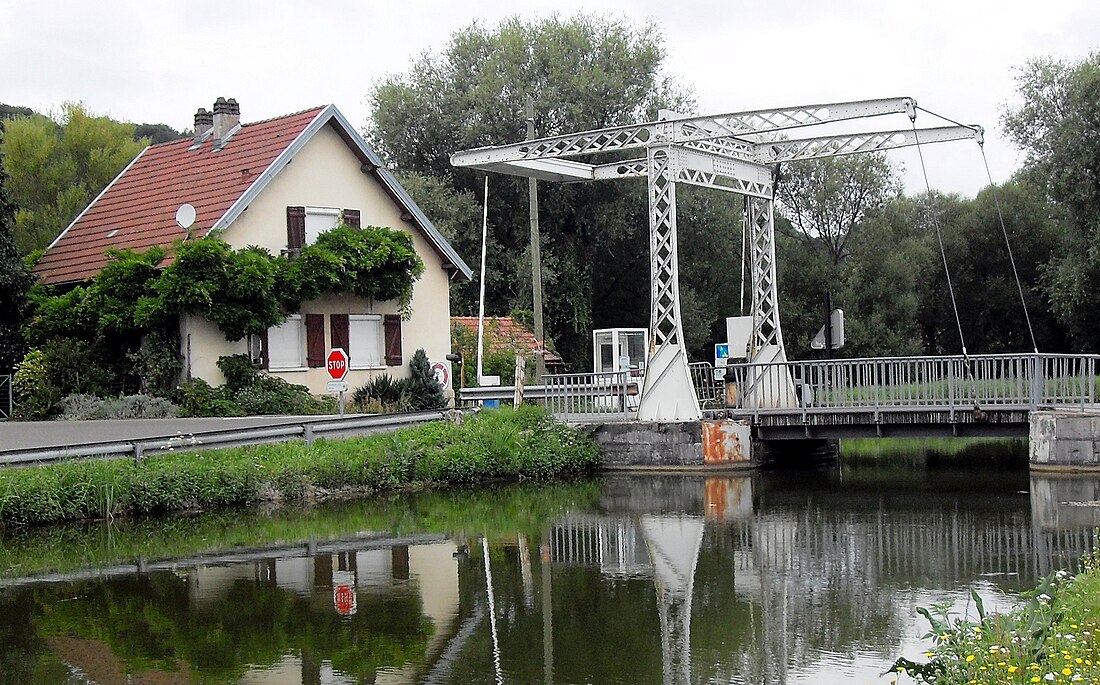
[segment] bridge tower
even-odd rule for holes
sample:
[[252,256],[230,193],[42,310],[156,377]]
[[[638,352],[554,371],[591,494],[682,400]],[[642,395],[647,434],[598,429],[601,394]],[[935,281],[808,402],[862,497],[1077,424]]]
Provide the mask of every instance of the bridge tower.
[[[676,184],[684,183],[745,195],[750,235],[753,331],[750,361],[761,364],[786,362],[777,297],[774,228],[774,171],[781,162],[879,151],[918,144],[982,138],[982,129],[975,125],[822,135],[792,139],[790,133],[823,125],[891,114],[906,114],[915,121],[917,103],[910,97],[790,107],[694,117],[663,110],[656,121],[555,136],[458,152],[451,156],[452,165],[549,181],[578,182],[645,177],[648,183],[651,287],[650,352],[637,415],[643,421],[696,421],[702,414],[689,371],[681,324],[676,221]],[[761,406],[781,406],[795,397],[790,377],[784,366],[762,366],[748,386],[759,389],[747,398]],[[594,164],[575,160],[613,152],[620,160]],[[624,152],[639,155],[622,160]]]

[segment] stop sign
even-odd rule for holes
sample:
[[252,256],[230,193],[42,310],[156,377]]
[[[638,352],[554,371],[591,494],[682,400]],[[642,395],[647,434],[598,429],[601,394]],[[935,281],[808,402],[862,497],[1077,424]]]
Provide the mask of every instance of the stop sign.
[[327,371],[331,378],[336,381],[340,381],[344,379],[348,372],[349,368],[349,358],[345,351],[341,348],[332,348],[328,354],[326,360],[326,365]]

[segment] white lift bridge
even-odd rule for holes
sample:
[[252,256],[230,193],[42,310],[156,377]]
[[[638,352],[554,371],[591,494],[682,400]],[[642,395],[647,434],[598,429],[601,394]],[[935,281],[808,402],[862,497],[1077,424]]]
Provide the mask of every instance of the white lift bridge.
[[[676,186],[682,182],[746,196],[746,217],[750,233],[753,333],[750,344],[750,360],[766,373],[779,375],[755,386],[780,389],[775,396],[794,396],[785,389],[791,382],[786,362],[777,298],[773,198],[776,169],[783,162],[879,151],[920,144],[961,140],[983,140],[980,126],[915,127],[917,104],[911,97],[885,99],[812,105],[698,116],[662,111],[656,121],[555,136],[459,152],[450,159],[455,166],[564,183],[645,178],[648,185],[651,290],[650,353],[638,407],[638,419],[652,421],[692,421],[701,419],[700,406],[689,370],[682,330],[678,278]],[[890,115],[908,115],[910,128],[855,132],[836,132],[856,125],[852,122]],[[763,405],[777,401],[763,394],[753,400]]]

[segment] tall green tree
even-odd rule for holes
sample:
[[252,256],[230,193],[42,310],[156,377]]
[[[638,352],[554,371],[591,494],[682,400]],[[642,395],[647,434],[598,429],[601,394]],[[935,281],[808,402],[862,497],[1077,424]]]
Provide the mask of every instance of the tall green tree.
[[[366,133],[390,164],[404,174],[414,173],[433,178],[465,203],[452,230],[465,258],[475,265],[480,251],[480,215],[470,211],[470,197],[480,206],[485,174],[451,167],[449,157],[457,150],[519,141],[525,136],[524,107],[528,94],[534,99],[536,132],[543,136],[631,123],[655,117],[659,108],[691,109],[688,94],[663,74],[664,48],[660,31],[654,25],[634,26],[625,21],[585,15],[566,18],[556,16],[529,22],[512,18],[490,29],[476,23],[456,33],[440,52],[423,54],[408,71],[377,83],[368,94],[374,111]],[[648,324],[648,222],[644,184],[625,182],[575,185],[540,184],[540,216],[547,327],[565,358],[578,366],[588,358],[590,328],[616,324],[644,326]],[[497,315],[531,307],[527,181],[496,175],[490,180],[488,262],[486,277],[487,313]],[[477,311],[477,281],[452,292],[452,310],[459,314]]]
[[819,243],[834,264],[838,264],[849,255],[848,240],[853,229],[870,214],[901,194],[901,183],[894,168],[884,154],[878,153],[816,159],[794,162],[784,166],[781,180],[776,189],[778,209],[791,223],[802,239]]
[[[3,167],[3,157],[0,153],[0,374],[10,373],[15,363],[21,359],[25,350],[21,330],[21,326],[27,307],[26,294],[32,283],[32,279],[23,259],[16,248],[13,233],[15,221],[15,208],[8,198],[8,180]],[[0,151],[2,151],[3,127],[0,125]]]
[[1005,131],[1027,155],[1022,175],[1045,192],[1054,207],[1055,215],[1066,228],[1065,243],[1050,261],[1045,274],[1047,292],[1056,315],[1069,330],[1075,345],[1081,350],[1094,351],[1100,348],[1100,300],[1094,294],[1100,290],[1100,50],[1074,62],[1044,57],[1031,60],[1017,72],[1017,86],[1022,103],[1005,111],[1002,121]]
[[105,116],[92,116],[80,103],[65,103],[58,121],[37,114],[8,120],[2,150],[4,164],[10,180],[9,194],[16,207],[14,237],[17,248],[24,253],[43,248],[71,222],[75,217],[134,157],[148,143],[148,139],[133,140],[134,125],[115,121]]

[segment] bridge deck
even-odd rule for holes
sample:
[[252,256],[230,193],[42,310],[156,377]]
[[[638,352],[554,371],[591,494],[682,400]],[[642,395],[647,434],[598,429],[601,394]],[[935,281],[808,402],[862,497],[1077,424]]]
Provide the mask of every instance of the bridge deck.
[[730,415],[734,418],[749,418],[752,422],[755,438],[766,440],[825,438],[834,439],[864,437],[1027,437],[1029,428],[1029,408],[988,408],[976,410],[908,409],[884,411],[832,411],[808,413],[767,413],[754,416],[739,416],[735,411]]

